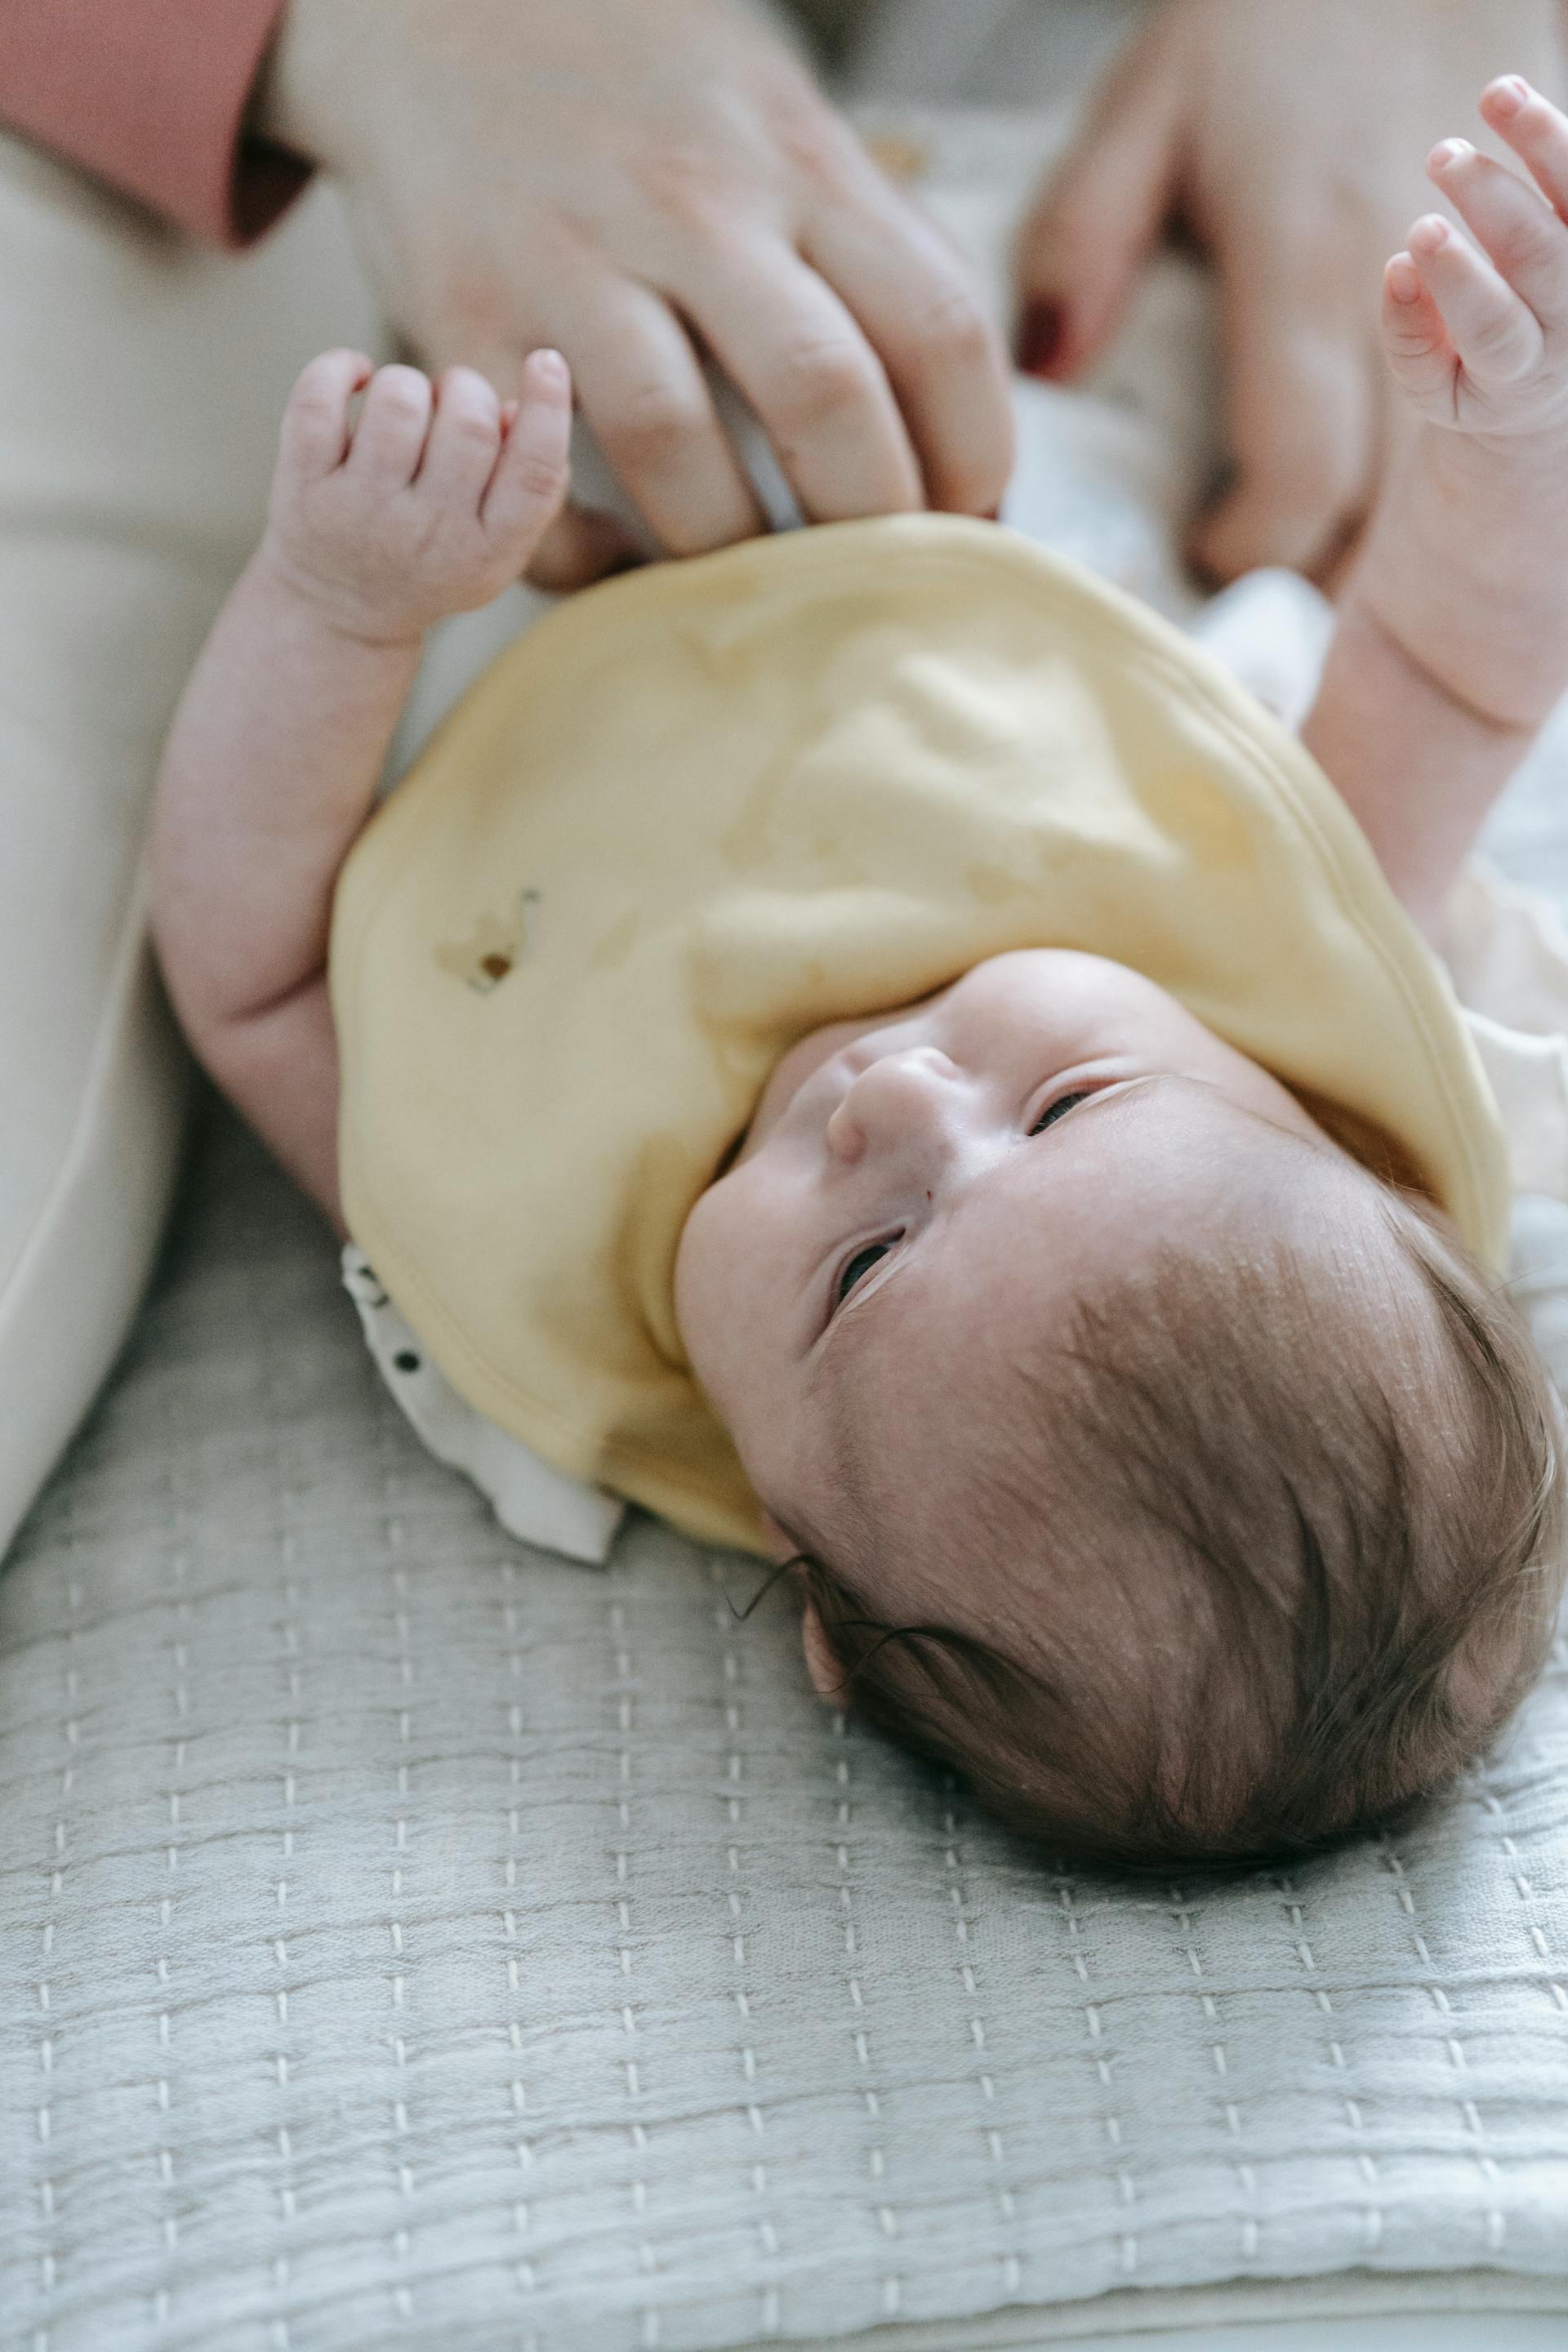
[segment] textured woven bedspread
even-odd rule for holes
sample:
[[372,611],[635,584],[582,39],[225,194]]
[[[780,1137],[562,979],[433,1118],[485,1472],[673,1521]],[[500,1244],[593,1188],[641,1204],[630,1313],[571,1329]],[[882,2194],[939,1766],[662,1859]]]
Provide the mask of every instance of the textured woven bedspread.
[[[374,1381],[324,1231],[226,1118],[209,1132],[163,1276],[117,1381],[44,1501],[0,1585],[0,2343],[7,2352],[355,2352],[395,2344],[426,2352],[683,2352],[1171,2285],[1317,2272],[1510,2270],[1504,2300],[1568,2311],[1568,1687],[1561,1659],[1508,1751],[1405,1839],[1236,1887],[1125,1888],[1040,1864],[973,1813],[950,1785],[822,1708],[805,1685],[793,1610],[781,1593],[740,1624],[757,1571],[636,1522],[607,1572],[560,1565],[506,1538],[466,1485],[424,1454]],[[1539,1282],[1563,1283],[1562,1224],[1534,1232]]]

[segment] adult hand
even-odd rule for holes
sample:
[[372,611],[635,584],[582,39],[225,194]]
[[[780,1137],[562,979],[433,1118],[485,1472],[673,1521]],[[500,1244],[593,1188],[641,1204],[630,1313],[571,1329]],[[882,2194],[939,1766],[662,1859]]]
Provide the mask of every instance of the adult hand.
[[1264,562],[1325,572],[1358,526],[1376,488],[1395,414],[1377,339],[1382,265],[1432,202],[1423,163],[1437,139],[1458,131],[1477,140],[1476,99],[1495,74],[1518,71],[1555,98],[1565,81],[1561,0],[1168,0],[1111,69],[1083,132],[1028,218],[1019,241],[1020,363],[1061,379],[1078,374],[1107,344],[1123,311],[1142,264],[1174,215],[1210,253],[1218,274],[1234,475],[1226,493],[1196,528],[1191,551],[1201,567],[1221,580]]
[[[1012,461],[1005,357],[965,270],[940,233],[897,194],[781,39],[744,0],[290,0],[258,106],[261,130],[340,174],[376,288],[391,317],[428,365],[472,364],[510,397],[528,351],[552,344],[569,359],[584,414],[657,539],[674,553],[712,549],[761,529],[761,512],[715,412],[700,360],[710,354],[755,408],[806,516],[822,521],[928,505],[979,514],[997,505]],[[563,519],[537,577],[586,576],[622,548],[605,523],[574,512]]]

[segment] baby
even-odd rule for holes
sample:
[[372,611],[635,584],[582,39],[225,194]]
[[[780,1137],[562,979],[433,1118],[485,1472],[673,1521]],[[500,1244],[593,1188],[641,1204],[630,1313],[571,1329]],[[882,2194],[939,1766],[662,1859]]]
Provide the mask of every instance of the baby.
[[[886,718],[923,690],[921,661],[883,662],[878,593],[850,674],[814,602],[818,541],[882,573],[960,583],[941,609],[982,608],[922,742],[993,793],[1035,674],[986,667],[1021,606],[1059,615],[1078,760],[1070,890],[1050,898],[1051,840],[1028,833],[1039,884],[973,860],[963,927],[866,960],[883,907],[875,849],[853,866],[854,922],[822,933],[737,1045],[718,924],[690,933],[669,1002],[695,1131],[637,1107],[641,1050],[576,1019],[626,961],[642,918],[634,896],[596,935],[558,1030],[522,1027],[529,908],[437,949],[400,996],[378,940],[416,927],[427,878],[498,800],[452,772],[517,733],[501,681],[434,754],[438,789],[406,788],[366,830],[386,751],[432,624],[489,601],[522,570],[563,497],[572,391],[559,355],[534,352],[510,403],[465,369],[426,379],[334,352],[307,368],[288,406],[268,533],[213,630],[172,731],[154,815],[154,927],[171,995],[197,1055],[338,1227],[363,1240],[406,1318],[478,1404],[512,1394],[470,1338],[536,1192],[527,1119],[500,1097],[552,1069],[584,1139],[532,1293],[562,1325],[539,1359],[570,1374],[579,1195],[605,1228],[603,1295],[637,1338],[606,1359],[605,1480],[701,1532],[753,1534],[799,1580],[811,1679],[920,1749],[957,1765],[997,1812],[1058,1850],[1137,1867],[1310,1852],[1441,1785],[1503,1721],[1537,1671],[1563,1577],[1557,1412],[1543,1373],[1483,1258],[1498,1255],[1499,1162],[1490,1108],[1435,964],[1394,900],[1429,939],[1479,824],[1568,678],[1568,120],[1513,77],[1481,100],[1530,180],[1453,140],[1428,167],[1476,243],[1430,215],[1387,267],[1382,323],[1391,367],[1423,424],[1372,525],[1304,736],[1365,838],[1362,841],[1304,757],[1131,614],[979,523],[848,525],[590,591],[528,641],[546,793],[601,711],[579,683],[585,645],[606,643],[599,699],[625,692],[626,761],[637,765],[637,635],[667,588],[719,698],[752,595],[777,597],[791,713],[826,678],[842,709],[874,675]],[[430,1264],[479,1234],[468,1324],[410,1256],[401,1285],[374,1236],[396,1230],[397,1171],[458,1160]],[[439,990],[496,1040],[482,1121],[447,1132]],[[740,1516],[699,1508],[697,1417],[713,1415],[744,1469]],[[1355,1059],[1363,1017],[1389,1069],[1388,1106],[1310,1076]],[[1233,881],[1279,827],[1257,946]],[[608,1207],[594,1206],[621,1108],[639,1129]],[[853,760],[811,820],[857,822]],[[737,815],[714,870],[763,859]],[[927,799],[961,835],[970,808],[940,777]],[[549,1453],[556,1398],[534,1395],[528,1441]],[[1096,761],[1123,836],[1097,832]],[[884,831],[889,866],[911,856],[895,811]],[[607,876],[617,853],[614,803],[597,835]],[[426,1053],[416,1100],[396,1055]],[[775,902],[752,899],[761,954]],[[624,774],[628,825],[648,779]]]

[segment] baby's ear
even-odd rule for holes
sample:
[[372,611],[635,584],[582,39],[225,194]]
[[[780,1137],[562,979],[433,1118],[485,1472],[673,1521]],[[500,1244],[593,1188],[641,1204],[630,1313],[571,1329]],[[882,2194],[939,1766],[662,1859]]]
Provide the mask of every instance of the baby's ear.
[[[842,1706],[841,1687],[844,1680],[844,1668],[833,1648],[816,1605],[807,1599],[805,1605],[802,1622],[803,1647],[808,1676],[816,1694],[823,1698]],[[763,1527],[773,1556],[778,1563],[798,1563],[801,1559],[801,1546],[773,1518],[763,1513]]]
[[814,1603],[807,1601],[803,1614],[802,1628],[804,1652],[809,1679],[819,1696],[842,1705],[843,1667],[832,1647],[820,1616]]

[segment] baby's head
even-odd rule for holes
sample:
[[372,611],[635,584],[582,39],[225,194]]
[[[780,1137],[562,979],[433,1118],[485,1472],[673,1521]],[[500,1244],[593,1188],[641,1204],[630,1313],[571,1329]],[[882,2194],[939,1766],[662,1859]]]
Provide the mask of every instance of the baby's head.
[[1556,1405],[1514,1312],[1413,1197],[1341,1149],[1290,1092],[1140,974],[1096,957],[1046,950],[995,957],[918,1007],[815,1033],[779,1063],[738,1158],[694,1208],[681,1240],[676,1302],[685,1345],[804,1583],[812,1679],[906,1742],[959,1767],[993,1811],[1062,1850],[1125,1865],[1221,1863],[1305,1851],[1384,1817],[1447,1780],[1507,1717],[1543,1657],[1563,1574]]

